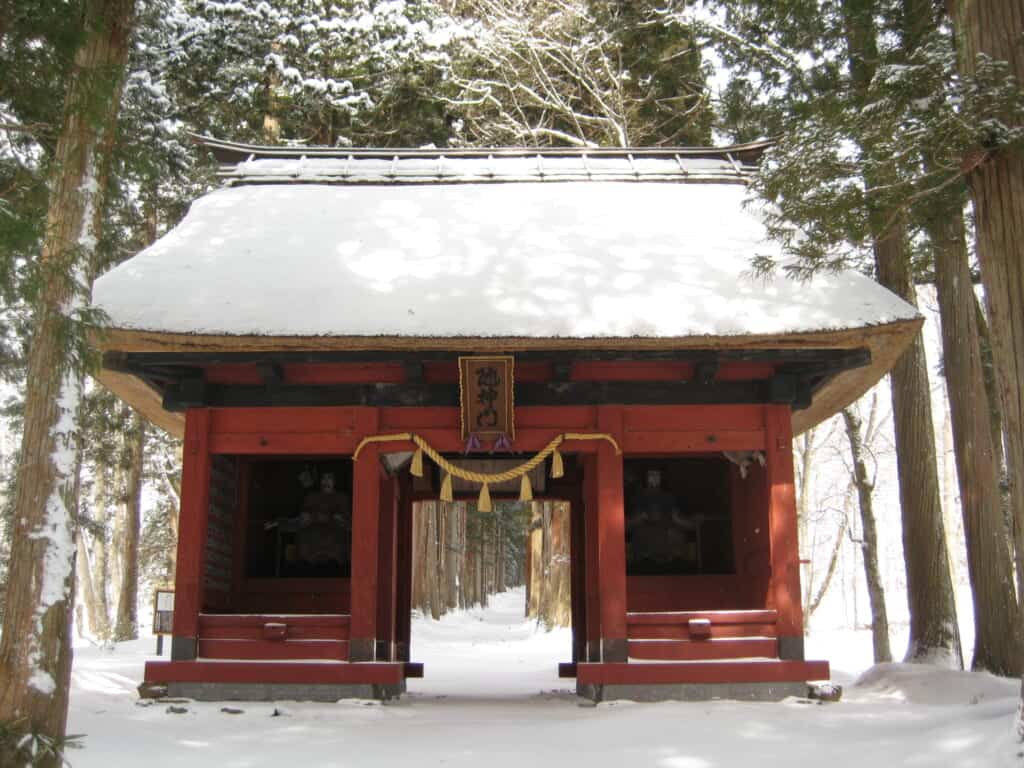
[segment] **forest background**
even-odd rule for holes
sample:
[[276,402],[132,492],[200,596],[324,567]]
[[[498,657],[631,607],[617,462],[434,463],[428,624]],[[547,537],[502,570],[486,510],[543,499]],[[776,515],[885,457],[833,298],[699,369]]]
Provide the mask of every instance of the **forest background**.
[[[134,637],[153,588],[173,579],[181,446],[86,378],[95,363],[86,339],[104,321],[88,309],[91,279],[150,244],[180,219],[190,202],[215,186],[214,162],[190,142],[191,132],[248,142],[346,146],[651,146],[704,145],[776,137],[750,193],[771,201],[768,224],[790,254],[785,264],[752,262],[755,272],[859,269],[916,304],[934,321],[886,382],[831,421],[795,440],[806,615],[811,622],[824,604],[830,621],[872,627],[876,660],[899,658],[957,666],[963,663],[956,609],[973,617],[972,666],[1018,676],[1024,659],[1019,598],[1024,591],[1024,495],[1014,483],[1024,472],[1020,385],[1003,364],[1022,334],[1011,314],[1020,266],[1021,153],[1024,146],[1023,21],[1014,0],[986,3],[991,14],[979,21],[961,3],[920,0],[817,0],[670,2],[583,0],[3,0],[0,5],[0,373],[4,401],[0,429],[0,578],[6,642],[21,592],[18,522],[34,478],[23,460],[37,416],[45,347],[61,394],[82,391],[63,403],[78,418],[65,437],[72,462],[58,473],[73,535],[76,632],[102,643]],[[423,575],[417,606],[434,614],[486,600],[488,592],[526,578],[525,560],[549,578],[531,583],[531,609],[544,623],[562,623],[560,511],[554,506],[506,507],[486,518],[466,505],[420,509]],[[53,233],[74,214],[90,224],[70,246],[56,247]],[[888,614],[909,624],[908,648],[891,648]],[[986,272],[1007,275],[1005,290],[980,290]],[[996,225],[980,205],[996,199],[1007,213]],[[988,29],[1003,29],[1005,54],[992,53]],[[89,164],[66,152],[75,129]],[[55,206],[63,189],[75,203]]]

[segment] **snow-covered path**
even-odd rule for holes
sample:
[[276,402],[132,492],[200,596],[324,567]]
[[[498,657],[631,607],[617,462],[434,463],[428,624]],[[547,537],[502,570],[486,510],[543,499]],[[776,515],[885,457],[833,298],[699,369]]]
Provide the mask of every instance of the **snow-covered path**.
[[[646,766],[657,768],[724,768],[729,766],[824,765],[828,768],[908,766],[1024,767],[1012,734],[1019,682],[984,675],[891,664],[871,670],[872,684],[848,687],[842,703],[821,706],[792,699],[778,704],[728,702],[640,704],[622,701],[595,706],[572,695],[569,683],[556,677],[556,662],[569,659],[569,632],[538,632],[522,618],[523,592],[518,590],[497,597],[489,610],[458,613],[439,622],[416,620],[413,631],[414,659],[426,662],[426,678],[410,682],[410,692],[398,702],[345,701],[330,705],[287,702],[233,704],[242,714],[222,713],[221,704],[188,702],[186,714],[169,713],[165,702],[140,707],[134,690],[153,639],[120,645],[113,652],[85,647],[76,651],[69,732],[86,734],[85,748],[69,754],[73,768],[121,766],[194,766],[198,768],[390,766],[424,765],[490,768],[582,764],[590,768]],[[811,641],[812,656],[829,656],[842,671],[849,643],[832,636]]]

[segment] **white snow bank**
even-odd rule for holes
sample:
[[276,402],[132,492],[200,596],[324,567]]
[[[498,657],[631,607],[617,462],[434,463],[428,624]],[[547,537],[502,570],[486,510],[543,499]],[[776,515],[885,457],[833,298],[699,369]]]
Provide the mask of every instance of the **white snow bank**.
[[[135,690],[153,639],[118,645],[113,653],[94,648],[76,649],[68,731],[85,734],[84,749],[69,753],[74,768],[193,766],[197,768],[242,768],[291,766],[404,768],[410,764],[456,768],[586,765],[592,768],[731,768],[748,765],[793,767],[827,762],[828,768],[912,766],[942,768],[1020,768],[1014,732],[1016,697],[1002,694],[1018,685],[1017,681],[919,666],[888,665],[877,684],[931,688],[925,705],[908,696],[891,696],[875,683],[848,687],[841,703],[818,705],[794,698],[780,703],[714,702],[652,704],[616,702],[595,706],[571,694],[572,681],[558,679],[555,664],[568,658],[570,643],[568,631],[542,632],[523,619],[524,591],[519,589],[496,597],[490,609],[458,612],[438,622],[416,617],[412,637],[412,658],[425,662],[425,678],[410,681],[410,693],[389,704],[352,700],[331,704],[280,702],[229,704],[241,714],[224,713],[219,703],[186,703],[186,714],[167,713],[167,703],[138,706]],[[841,654],[857,643],[842,642],[829,659],[838,666],[851,666]],[[962,693],[985,691],[976,705]]]
[[985,702],[1008,702],[1014,706],[1019,699],[1021,688],[1020,680],[999,677],[983,672],[973,672],[938,668],[931,665],[900,663],[882,663],[869,668],[856,680],[856,685],[868,692],[916,704],[933,705],[975,705]]
[[95,283],[94,303],[108,314],[114,327],[185,333],[319,336],[504,337],[670,337],[780,333],[852,328],[917,317],[912,307],[864,276],[848,272],[799,283],[781,277],[765,282],[750,275],[750,259],[759,254],[778,256],[778,246],[765,241],[764,225],[743,204],[747,191],[742,185],[643,182],[530,183],[369,186],[278,184],[224,188],[197,200],[181,224],[153,246],[104,275]]

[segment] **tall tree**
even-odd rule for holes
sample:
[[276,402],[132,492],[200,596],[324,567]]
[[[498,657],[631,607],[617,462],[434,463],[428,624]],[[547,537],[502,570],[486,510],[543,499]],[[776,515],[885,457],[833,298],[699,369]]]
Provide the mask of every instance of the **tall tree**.
[[872,621],[873,658],[875,663],[892,662],[887,611],[878,555],[879,551],[876,519],[873,502],[874,480],[869,476],[865,454],[865,442],[870,443],[875,421],[877,398],[872,402],[871,415],[867,429],[867,441],[862,430],[862,420],[853,406],[844,407],[842,413],[852,461],[852,478],[856,489],[862,526],[862,537],[859,543],[862,553]]
[[[729,120],[746,113],[739,130],[750,131],[752,123],[783,137],[765,165],[755,188],[778,205],[767,214],[772,228],[796,260],[786,267],[802,277],[818,270],[854,266],[873,271],[878,281],[909,302],[916,305],[914,253],[911,248],[911,221],[904,181],[906,166],[921,162],[913,141],[895,125],[889,109],[892,103],[875,92],[885,65],[904,66],[924,35],[937,25],[937,13],[931,4],[914,0],[845,0],[835,3],[801,0],[763,4],[745,0],[724,0],[725,27],[710,26],[707,34],[727,46],[727,62],[735,67],[739,76],[754,75],[762,86],[753,90],[747,77],[728,91]],[[911,629],[906,659],[962,663],[940,498],[924,341],[918,336],[890,374],[897,452]],[[887,138],[878,125],[890,130]]]
[[986,122],[984,134],[973,148],[967,148],[962,157],[974,204],[978,250],[990,323],[991,343],[1008,450],[1007,457],[1015,522],[1018,527],[1024,526],[1024,313],[1020,312],[1024,304],[1024,97],[1024,46],[1024,8],[1015,0],[992,0],[982,3],[946,0],[954,24],[961,73],[967,78],[979,80],[994,69],[1003,75],[1008,86],[1017,90],[1018,97],[1003,104]]
[[[1024,313],[1020,312],[1024,304],[1024,106],[1004,109],[990,125],[988,140],[973,153],[964,157],[975,210],[977,238],[988,310],[991,323],[991,343],[1007,444],[1007,467],[1011,485],[1010,496],[1018,542],[1024,525]],[[1020,93],[1024,80],[1024,7],[1016,0],[992,0],[983,3],[964,0],[946,0],[956,33],[962,73],[971,77],[994,62],[1005,70]],[[1022,702],[1017,732],[1024,740],[1024,683],[1022,679]]]
[[[934,432],[924,339],[918,335],[890,373],[897,451],[910,622],[908,660],[932,660],[937,654],[950,653],[962,666],[962,660],[942,513],[936,461]],[[882,284],[912,304],[917,305],[904,213],[876,200],[868,204],[868,215],[877,277]],[[845,40],[854,106],[865,106],[879,58],[877,3],[869,0],[842,0],[842,15],[846,30]],[[900,31],[903,50],[893,52],[898,56],[914,49],[920,40],[922,25],[933,24],[927,3],[908,0],[900,10],[905,26]],[[889,184],[891,179],[882,166],[874,166],[863,178],[869,189]],[[878,153],[870,141],[861,141],[862,152]]]
[[141,501],[146,433],[144,421],[138,414],[128,414],[130,426],[123,436],[124,448],[123,453],[124,481],[121,491],[121,502],[122,530],[120,551],[121,555],[121,573],[114,632],[114,639],[118,641],[137,639],[138,635],[137,607],[139,580],[139,543],[141,531]]
[[[37,760],[40,765],[59,765],[66,724],[71,658],[70,627],[75,549],[70,493],[74,490],[77,418],[84,362],[82,327],[87,315],[93,256],[102,219],[105,178],[128,50],[135,0],[86,0],[82,16],[83,35],[70,74],[62,126],[55,154],[44,243],[39,259],[40,282],[28,366],[28,387],[16,498],[17,519],[13,532],[11,567],[19,577],[8,581],[0,656],[0,721],[36,736],[35,742],[51,744],[54,752]],[[6,742],[0,749],[1,762],[14,766],[28,761],[21,742]]]
[[967,552],[968,569],[974,605],[975,642],[972,666],[999,674],[1021,674],[1023,639],[1018,629],[1018,605],[1015,593],[1012,549],[1004,519],[1000,481],[999,455],[993,440],[983,369],[962,209],[957,195],[954,206],[941,217],[929,220],[942,331],[943,371],[947,382]]

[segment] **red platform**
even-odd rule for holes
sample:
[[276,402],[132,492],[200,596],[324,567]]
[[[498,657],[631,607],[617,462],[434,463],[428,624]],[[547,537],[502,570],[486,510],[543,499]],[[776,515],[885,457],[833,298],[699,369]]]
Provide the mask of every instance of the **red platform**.
[[767,659],[763,660],[677,662],[656,663],[633,662],[627,663],[576,663],[576,678],[578,683],[601,685],[692,684],[766,683],[800,682],[828,679],[830,675],[829,663],[825,661],[793,661]]
[[400,684],[406,676],[405,664],[400,662],[365,662],[359,663],[333,662],[167,661],[146,662],[145,678],[148,683],[221,683],[244,684],[248,683],[313,685],[318,684]]

